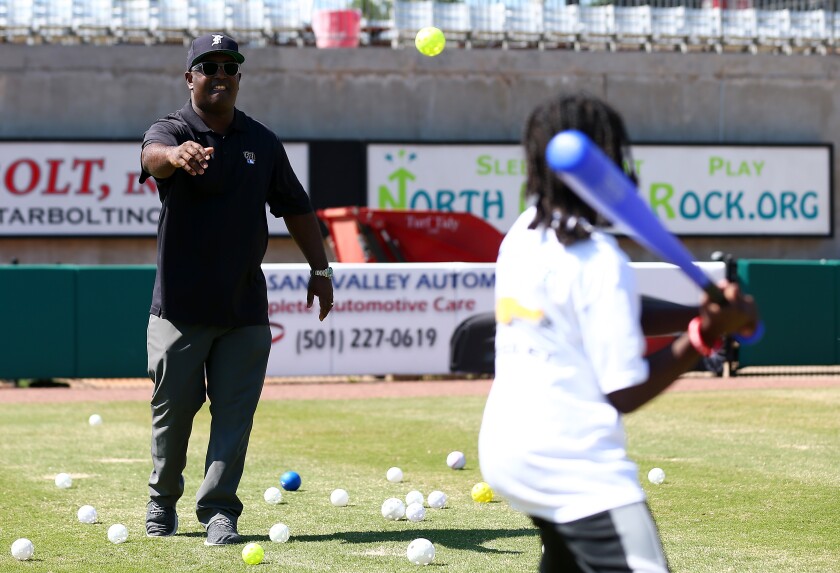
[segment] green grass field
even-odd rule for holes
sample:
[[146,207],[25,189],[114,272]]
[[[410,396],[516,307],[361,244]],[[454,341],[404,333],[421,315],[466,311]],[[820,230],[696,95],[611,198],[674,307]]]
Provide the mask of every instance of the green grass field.
[[[264,401],[259,408],[240,494],[246,507],[238,525],[248,541],[260,541],[267,555],[256,571],[312,572],[384,572],[417,570],[404,556],[408,543],[419,536],[432,540],[438,552],[431,570],[461,572],[536,572],[541,545],[528,520],[500,501],[481,505],[470,500],[470,487],[481,479],[475,445],[484,398],[407,398],[346,401]],[[674,573],[819,573],[840,572],[840,388],[820,389],[669,393],[627,419],[631,453],[638,465]],[[206,406],[196,419],[186,475],[186,493],[178,508],[182,524],[176,538],[146,539],[143,525],[149,470],[149,409],[144,402],[76,404],[0,404],[0,508],[1,571],[87,572],[96,571],[131,572],[248,571],[240,557],[241,547],[206,547],[193,510],[194,495],[201,477],[209,422]],[[425,493],[438,488],[450,496],[446,509],[428,509],[424,522],[388,521],[380,516],[380,506],[387,497],[403,497],[413,488]],[[300,491],[285,493],[281,505],[265,504],[262,493],[287,469],[297,470],[304,480]],[[8,549],[17,537],[27,537],[35,543],[35,558],[27,562],[14,561]],[[293,533],[289,543],[275,544],[267,539],[270,525],[283,521]],[[109,525],[119,522],[129,527],[129,541],[114,546],[105,537]],[[452,472],[445,464],[446,454],[457,449],[467,453],[467,469]],[[75,519],[78,507],[92,504],[100,515],[97,524],[83,525]],[[340,486],[351,494],[349,507],[331,507],[329,493]],[[662,466],[668,478],[660,487],[646,483],[647,470]],[[72,488],[60,491],[52,480],[61,471],[75,476]],[[394,485],[384,478],[390,466],[402,467],[406,481]],[[105,424],[91,428],[86,421],[91,413],[101,413]]]

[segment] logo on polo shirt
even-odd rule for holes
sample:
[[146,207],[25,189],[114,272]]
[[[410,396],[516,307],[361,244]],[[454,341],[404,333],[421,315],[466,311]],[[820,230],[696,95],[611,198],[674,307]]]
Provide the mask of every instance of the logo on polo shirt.
[[247,163],[252,165],[255,164],[255,153],[250,151],[244,151],[243,154]]

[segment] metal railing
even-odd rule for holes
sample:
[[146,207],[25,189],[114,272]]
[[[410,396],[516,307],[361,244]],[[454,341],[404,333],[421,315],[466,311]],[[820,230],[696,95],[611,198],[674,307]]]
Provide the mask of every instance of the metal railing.
[[313,14],[323,10],[357,10],[361,15],[361,44],[400,48],[411,44],[418,29],[433,25],[442,29],[447,36],[449,49],[482,47],[593,50],[630,50],[730,51],[835,54],[840,44],[840,0],[372,0],[0,0],[0,41],[32,43],[135,43],[188,42],[190,38],[208,31],[225,31],[245,44],[314,45]]

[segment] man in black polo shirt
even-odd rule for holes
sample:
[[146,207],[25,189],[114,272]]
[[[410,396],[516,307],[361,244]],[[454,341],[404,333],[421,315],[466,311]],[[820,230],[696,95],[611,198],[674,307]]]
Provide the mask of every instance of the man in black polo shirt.
[[308,307],[318,296],[321,321],[328,315],[333,303],[332,270],[328,264],[320,229],[308,198],[293,171],[280,140],[272,131],[235,108],[244,59],[235,41],[223,34],[210,34],[194,39],[189,50],[185,78],[192,97],[183,108],[154,123],[145,134],[141,156],[141,181],[154,176],[162,203],[158,227],[157,269],[148,332],[149,375],[155,383],[152,399],[152,470],[146,520],[147,536],[173,536],[178,526],[176,504],[184,491],[183,473],[193,420],[207,396],[210,400],[212,420],[203,481],[197,493],[197,517],[207,531],[206,545],[222,545],[242,542],[236,528],[243,506],[236,493],[242,474],[253,419],[265,377],[271,341],[268,319],[266,282],[261,267],[268,243],[266,203],[275,217],[283,217],[290,232],[312,269],[307,296]]

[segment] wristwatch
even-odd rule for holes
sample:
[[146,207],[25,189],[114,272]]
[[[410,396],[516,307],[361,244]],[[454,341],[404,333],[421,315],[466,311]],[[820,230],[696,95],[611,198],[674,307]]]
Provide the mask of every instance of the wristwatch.
[[332,280],[333,276],[333,270],[329,265],[326,269],[320,270],[310,270],[310,276],[317,276],[324,277],[328,279]]

